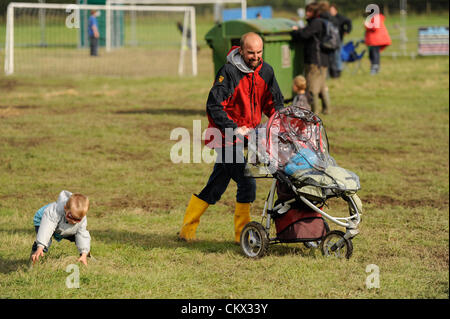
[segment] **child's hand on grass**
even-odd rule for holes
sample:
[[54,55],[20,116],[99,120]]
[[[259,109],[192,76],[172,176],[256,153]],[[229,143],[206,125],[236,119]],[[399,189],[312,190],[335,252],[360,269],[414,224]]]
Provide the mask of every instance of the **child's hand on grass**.
[[31,258],[34,266],[35,262],[39,260],[39,258],[44,256],[43,249],[43,247],[39,246],[38,247],[36,251],[32,256]]
[[82,262],[86,267],[87,265],[87,253],[82,253],[80,257],[77,261]]

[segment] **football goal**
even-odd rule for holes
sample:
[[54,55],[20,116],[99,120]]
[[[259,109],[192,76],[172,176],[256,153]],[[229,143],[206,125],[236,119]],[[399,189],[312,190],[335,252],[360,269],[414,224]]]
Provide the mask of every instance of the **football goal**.
[[[5,54],[5,74],[86,75],[141,76],[168,76],[190,74],[197,75],[197,49],[195,8],[191,6],[172,6],[128,5],[124,6],[110,5],[19,3],[18,3],[9,3],[7,11]],[[98,39],[99,49],[99,56],[93,57],[89,55],[88,18],[94,10],[100,35]],[[190,59],[185,56],[190,52]]]
[[[110,6],[139,5],[159,5],[163,4],[168,6],[175,5],[185,5],[194,6],[199,9],[199,11],[204,13],[205,9],[214,5],[213,9],[214,15],[214,22],[219,23],[222,19],[222,13],[225,5],[240,5],[241,9],[241,18],[246,20],[247,14],[247,0],[106,0],[105,4]],[[130,22],[129,39],[130,43],[136,45],[139,41],[136,30],[137,22],[136,12],[130,12]],[[114,19],[112,16],[113,12],[110,11],[109,15],[107,15],[107,26],[114,26]],[[106,41],[106,50],[109,51],[114,47],[114,43]],[[110,27],[106,32],[107,32],[107,40],[110,39],[114,40],[114,37],[108,35],[108,33],[111,33],[113,28]],[[178,20],[178,28],[180,32],[185,29],[183,28]],[[78,0],[80,3],[88,0]],[[188,38],[190,34],[190,30],[188,29],[188,34]]]

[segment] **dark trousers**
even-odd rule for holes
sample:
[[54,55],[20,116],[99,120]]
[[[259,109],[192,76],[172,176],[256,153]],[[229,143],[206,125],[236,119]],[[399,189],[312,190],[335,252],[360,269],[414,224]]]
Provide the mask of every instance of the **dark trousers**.
[[226,147],[228,148],[216,149],[217,155],[216,162],[214,166],[213,171],[209,178],[207,184],[197,196],[199,198],[211,205],[216,203],[221,197],[227,188],[231,179],[237,183],[237,190],[236,201],[240,203],[250,203],[254,201],[256,196],[256,183],[254,178],[250,176],[245,176],[245,171],[246,163],[242,149],[243,148],[230,147]]
[[90,36],[90,55],[93,56],[98,56],[98,38],[93,37],[95,36]]
[[369,58],[372,66],[373,65],[379,65],[380,63],[380,47],[378,46],[370,46],[369,49]]
[[307,83],[308,101],[311,107],[311,109],[314,113],[318,112],[320,100],[322,101],[322,111],[327,112],[330,108],[330,100],[328,90],[326,83],[326,79],[328,71],[328,67],[319,66],[315,64],[305,64],[305,75]]
[[[70,240],[68,241],[75,242],[75,235],[67,237],[63,237],[63,239]],[[32,248],[32,252],[30,253],[34,253],[37,249],[37,244],[36,240],[33,244]],[[43,251],[45,252],[43,253],[47,253],[50,246],[51,246],[52,240],[51,238],[49,244],[48,242],[48,247],[45,247]],[[35,226],[35,233],[37,234],[39,230],[39,226]]]
[[340,75],[340,71],[338,68],[337,60],[335,51],[336,52],[340,50],[336,50],[334,51],[328,55],[329,59],[329,64],[328,69],[330,77],[335,78],[339,77]]

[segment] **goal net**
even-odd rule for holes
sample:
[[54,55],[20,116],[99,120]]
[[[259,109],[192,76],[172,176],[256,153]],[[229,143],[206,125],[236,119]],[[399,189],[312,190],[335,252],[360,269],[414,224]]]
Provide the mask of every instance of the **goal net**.
[[[5,74],[48,75],[167,76],[188,74],[197,75],[197,50],[195,8],[191,6],[109,5],[18,3],[17,3],[10,3],[7,10],[6,40],[5,47]],[[98,39],[98,56],[90,56],[90,41],[88,33],[89,19],[92,11],[96,11],[96,19],[100,35]]]

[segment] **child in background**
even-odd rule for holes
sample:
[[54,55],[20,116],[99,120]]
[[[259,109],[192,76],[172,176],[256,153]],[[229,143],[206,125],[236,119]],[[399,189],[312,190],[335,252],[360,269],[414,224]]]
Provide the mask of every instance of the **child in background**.
[[306,80],[304,76],[299,75],[294,78],[293,83],[293,90],[296,94],[296,96],[294,97],[292,105],[295,107],[302,108],[311,111],[311,107],[308,102],[308,100],[306,94],[306,89],[307,85]]
[[389,33],[385,25],[385,16],[382,14],[383,10],[383,6],[380,6],[381,13],[377,14],[374,14],[372,18],[369,23],[365,23],[366,32],[365,33],[365,43],[369,48],[369,55],[371,66],[370,74],[375,75],[379,73],[380,69],[380,53],[392,43]]
[[99,38],[100,37],[97,18],[99,11],[95,10],[91,10],[91,14],[88,21],[88,32],[90,44],[90,55],[93,56],[98,56],[98,52]]
[[36,239],[33,245],[31,255],[31,260],[33,264],[48,251],[52,241],[52,237],[58,241],[65,239],[75,243],[79,251],[80,255],[79,261],[87,266],[87,257],[90,256],[90,242],[91,238],[89,233],[86,228],[87,224],[87,219],[86,214],[89,208],[89,200],[86,196],[79,194],[72,194],[71,192],[63,190],[59,195],[57,201],[46,205],[38,210],[35,215],[33,220],[36,233]]

